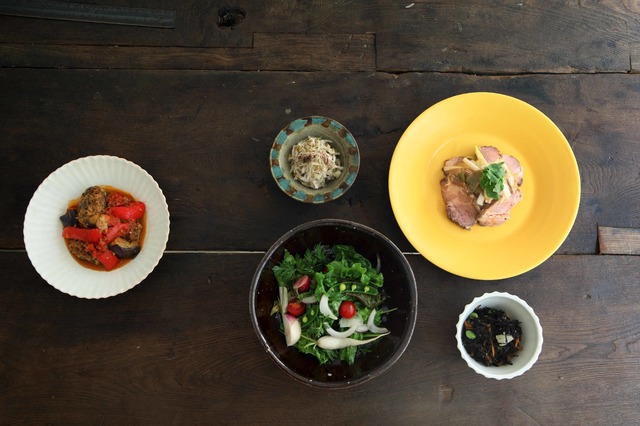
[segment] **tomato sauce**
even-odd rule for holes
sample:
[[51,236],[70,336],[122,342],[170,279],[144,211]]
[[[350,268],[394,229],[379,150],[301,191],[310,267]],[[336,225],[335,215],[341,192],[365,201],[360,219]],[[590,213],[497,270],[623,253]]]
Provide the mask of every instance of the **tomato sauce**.
[[[108,270],[101,262],[95,263],[92,261],[78,257],[74,252],[71,246],[73,239],[64,238],[66,247],[73,258],[82,266],[89,269],[99,271],[112,271],[120,268],[124,266],[134,259],[137,255],[131,258],[120,258],[115,266]],[[107,199],[122,202],[117,200],[128,200],[129,203],[139,201],[133,197],[130,193],[108,185],[98,185],[106,193]],[[135,220],[136,224],[141,224],[141,230],[137,242],[142,252],[144,240],[146,235],[146,219],[147,215],[146,208],[141,218]],[[82,198],[82,196],[69,201],[66,211],[73,210],[77,212]],[[78,222],[77,227],[83,227]],[[111,205],[107,205],[107,211]]]

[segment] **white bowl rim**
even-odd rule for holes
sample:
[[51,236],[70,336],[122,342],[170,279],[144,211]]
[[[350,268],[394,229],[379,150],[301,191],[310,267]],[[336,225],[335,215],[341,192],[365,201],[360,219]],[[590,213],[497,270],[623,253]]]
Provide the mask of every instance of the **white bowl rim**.
[[[466,305],[463,311],[460,315],[456,328],[456,338],[458,350],[468,366],[477,373],[485,377],[498,380],[509,379],[520,376],[530,369],[536,362],[541,352],[543,343],[543,334],[541,325],[538,317],[530,306],[522,299],[517,296],[504,292],[493,291],[474,298],[470,303]],[[514,302],[526,311],[530,318],[537,333],[535,347],[529,359],[521,366],[517,369],[510,369],[506,367],[487,367],[474,360],[467,352],[462,343],[461,332],[464,322],[468,317],[479,305],[483,306],[492,307],[489,303],[485,305],[485,301],[492,298],[500,298]],[[513,318],[523,322],[525,318]]]
[[[30,261],[40,276],[52,286],[62,292],[79,298],[96,299],[114,296],[125,292],[142,282],[156,267],[164,253],[169,236],[170,218],[165,196],[157,183],[149,173],[136,164],[126,159],[110,155],[91,155],[72,160],[59,167],[47,176],[34,193],[29,203],[24,217],[23,232],[25,248]],[[110,185],[128,192],[147,204],[147,227],[145,239],[146,254],[144,249],[135,259],[122,267],[110,272],[92,270],[82,266],[71,257],[61,237],[57,240],[58,231],[56,225],[60,226],[58,215],[44,208],[58,208],[81,194],[82,190],[91,185]],[[62,263],[51,266],[52,261],[42,254],[51,250]],[[80,280],[94,284],[90,286],[77,285]],[[114,171],[122,173],[114,178]]]

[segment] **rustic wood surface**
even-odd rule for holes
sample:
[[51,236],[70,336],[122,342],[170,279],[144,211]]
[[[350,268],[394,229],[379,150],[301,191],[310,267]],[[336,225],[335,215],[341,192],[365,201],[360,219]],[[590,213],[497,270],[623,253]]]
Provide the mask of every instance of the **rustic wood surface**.
[[616,255],[623,254],[640,255],[640,229],[633,228],[598,227],[598,238],[599,254],[612,254]]
[[[479,0],[399,2],[390,0],[241,2],[143,0],[134,6],[176,11],[176,26],[172,30],[0,15],[0,220],[0,266],[6,275],[0,287],[0,424],[318,424],[638,424],[640,415],[640,259],[632,244],[640,220],[640,5],[630,1]],[[495,91],[520,98],[547,114],[565,134],[576,156],[581,175],[581,204],[573,230],[555,255],[534,270],[508,280],[474,281],[451,275],[417,255],[394,221],[387,186],[389,164],[397,141],[414,118],[431,105],[450,96],[471,91]],[[415,272],[419,289],[418,323],[411,344],[398,363],[380,377],[348,391],[325,391],[301,385],[280,371],[260,346],[248,317],[249,283],[261,256],[277,238],[297,224],[324,217],[347,218],[381,230],[405,252]],[[54,170],[72,159],[95,154],[117,155],[139,164],[155,178],[166,195],[171,216],[171,233],[166,254],[148,279],[127,293],[104,300],[84,300],[65,295],[47,284],[32,267],[24,249],[22,227],[27,204],[39,184]],[[325,115],[344,123],[358,141],[364,167],[347,195],[327,205],[309,206],[290,199],[277,188],[268,169],[268,151],[277,132],[295,117]],[[525,299],[537,312],[545,332],[541,358],[526,375],[507,381],[484,380],[465,365],[455,347],[454,327],[458,314],[473,297],[492,290],[508,291]],[[134,2],[87,0],[83,3],[130,5]]]

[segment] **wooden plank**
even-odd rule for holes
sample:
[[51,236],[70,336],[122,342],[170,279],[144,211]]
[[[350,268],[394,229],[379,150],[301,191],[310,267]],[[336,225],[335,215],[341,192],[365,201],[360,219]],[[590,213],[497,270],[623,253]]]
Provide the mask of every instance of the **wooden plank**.
[[[225,5],[213,5],[208,0],[192,0],[181,2],[162,0],[143,0],[136,2],[136,7],[140,8],[175,11],[175,28],[169,29],[75,22],[8,16],[0,16],[0,42],[13,43],[40,43],[72,45],[162,46],[215,47],[248,47],[252,44],[251,13],[244,23],[232,27],[218,24]],[[92,3],[103,4],[105,2],[86,0],[82,3]]]
[[554,1],[552,8],[547,1],[539,0],[520,2],[497,0],[490,3],[480,0],[398,2],[394,0],[323,2],[302,3],[286,1],[268,2],[253,0],[243,2],[242,7],[246,17],[234,28],[217,25],[223,6],[204,0],[190,0],[177,3],[164,0],[147,0],[137,6],[158,9],[177,9],[176,28],[172,30],[78,23],[0,16],[0,42],[10,44],[33,44],[89,46],[186,47],[251,47],[254,33],[305,35],[334,34],[374,34],[376,39],[378,70],[393,72],[420,71],[487,73],[508,73],[627,72],[631,70],[630,59],[637,56],[630,43],[636,43],[640,34],[640,24],[635,6],[618,2],[568,1]]
[[[33,192],[49,173],[72,159],[93,154],[115,154],[137,163],[154,176],[167,197],[172,219],[170,250],[265,250],[293,225],[328,216],[351,219],[371,226],[385,233],[405,251],[414,251],[396,224],[388,197],[388,170],[394,148],[407,126],[426,108],[447,97],[471,91],[492,91],[515,96],[537,107],[558,125],[573,147],[582,176],[582,199],[576,223],[559,253],[597,253],[597,223],[606,223],[616,227],[636,227],[640,200],[640,188],[630,176],[636,176],[640,147],[640,104],[636,101],[640,90],[640,75],[607,75],[490,77],[439,74],[327,73],[86,70],[51,70],[1,69],[0,86],[4,101],[0,106],[0,128],[4,129],[0,152],[0,192],[13,195],[0,204],[0,219],[5,228],[0,237],[0,248],[23,248],[22,229],[23,216]],[[277,132],[294,118],[317,114],[335,118],[352,131],[360,147],[363,166],[354,185],[347,194],[329,205],[308,206],[286,197],[274,183],[268,167],[267,155]]]
[[548,1],[492,2],[490,6],[483,2],[453,1],[417,2],[410,8],[397,7],[387,11],[385,18],[391,25],[380,25],[376,32],[379,69],[392,71],[454,71],[487,73],[570,72],[594,72],[629,71],[629,42],[637,36],[640,26],[633,11],[591,3],[586,7],[581,7],[583,2],[569,1],[554,1],[551,8]]
[[34,0],[27,2],[15,0],[5,0],[0,6],[0,14],[5,15],[44,19],[98,23],[103,24],[139,26],[161,28],[175,28],[175,10],[165,10],[138,8],[110,5],[94,5],[85,3],[67,2],[52,0]]
[[307,35],[255,33],[252,47],[231,49],[227,48],[205,48],[110,46],[84,46],[25,44],[0,44],[0,66],[5,67],[31,68],[138,69],[233,70],[308,71],[375,71],[375,41],[373,34],[317,34]]
[[630,64],[631,72],[637,73],[640,72],[640,41],[635,43],[630,43],[630,48],[631,52],[630,57]]
[[640,229],[634,228],[621,228],[598,226],[598,234],[599,250],[600,254],[633,255],[640,255]]
[[[418,282],[419,301],[418,320],[412,342],[397,364],[380,377],[349,391],[328,392],[299,384],[280,370],[261,347],[249,321],[247,309],[249,283],[262,254],[166,254],[154,272],[142,284],[117,297],[101,300],[82,300],[60,293],[40,279],[23,252],[0,252],[0,269],[14,271],[0,287],[0,310],[3,314],[3,326],[0,332],[0,409],[5,423],[89,423],[274,424],[291,415],[291,404],[273,404],[275,388],[281,401],[299,401],[296,412],[298,423],[313,424],[319,412],[331,412],[331,423],[342,424],[358,419],[358,423],[411,424],[433,423],[502,424],[506,418],[513,424],[575,424],[577,411],[582,424],[634,424],[637,420],[637,398],[640,391],[640,320],[636,312],[640,301],[640,258],[636,256],[556,256],[529,273],[507,281],[479,282],[458,278],[436,268],[418,256],[408,256]],[[539,361],[522,377],[505,381],[488,380],[474,373],[460,358],[453,335],[458,315],[474,297],[493,290],[506,291],[527,300],[540,318],[545,341]]]

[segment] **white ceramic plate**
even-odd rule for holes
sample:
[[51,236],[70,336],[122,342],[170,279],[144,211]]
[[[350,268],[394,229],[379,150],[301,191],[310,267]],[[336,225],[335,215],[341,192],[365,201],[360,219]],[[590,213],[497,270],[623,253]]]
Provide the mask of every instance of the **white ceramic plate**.
[[[81,298],[105,298],[125,292],[141,282],[151,273],[164,253],[169,234],[169,213],[166,200],[160,188],[151,175],[137,165],[127,160],[112,156],[89,156],[69,162],[50,174],[36,190],[27,208],[24,224],[24,241],[28,256],[37,272],[51,285],[62,292]],[[131,261],[121,267],[109,272],[92,270],[82,266],[70,254],[61,235],[63,227],[59,219],[66,211],[69,201],[79,198],[85,189],[94,185],[108,185],[129,193],[138,200],[146,203],[146,233],[141,252]]]

